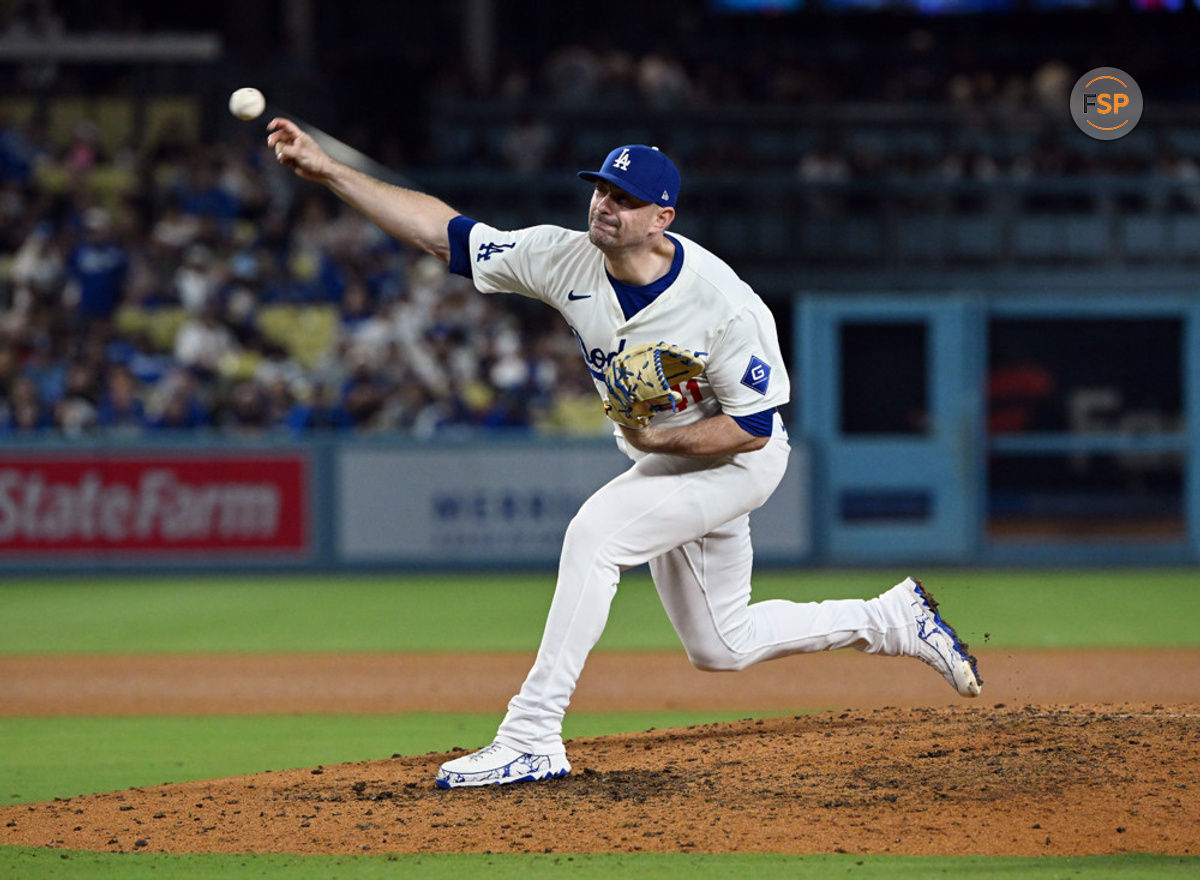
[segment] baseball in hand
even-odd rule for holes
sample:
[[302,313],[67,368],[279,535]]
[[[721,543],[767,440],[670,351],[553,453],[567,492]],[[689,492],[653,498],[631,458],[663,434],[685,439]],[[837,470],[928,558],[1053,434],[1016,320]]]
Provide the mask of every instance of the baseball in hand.
[[245,87],[235,90],[231,95],[229,101],[229,110],[236,117],[242,120],[251,120],[261,115],[265,108],[265,98],[261,91],[252,87]]

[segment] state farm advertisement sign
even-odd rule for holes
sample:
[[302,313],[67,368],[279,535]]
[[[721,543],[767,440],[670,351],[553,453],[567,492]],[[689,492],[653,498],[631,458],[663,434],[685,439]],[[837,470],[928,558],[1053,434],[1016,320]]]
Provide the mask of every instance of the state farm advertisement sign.
[[214,453],[159,455],[154,453],[46,456],[0,453],[0,554],[55,551],[111,551],[138,554],[142,551],[218,551],[295,552],[308,550],[308,459],[302,455],[218,454]]

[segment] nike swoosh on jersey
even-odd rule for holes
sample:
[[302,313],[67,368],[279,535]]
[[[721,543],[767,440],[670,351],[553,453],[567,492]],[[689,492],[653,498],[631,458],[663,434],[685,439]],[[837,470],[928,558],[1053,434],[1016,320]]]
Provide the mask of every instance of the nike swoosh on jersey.
[[593,295],[591,294],[576,294],[573,289],[567,295],[568,300],[574,301],[589,298]]

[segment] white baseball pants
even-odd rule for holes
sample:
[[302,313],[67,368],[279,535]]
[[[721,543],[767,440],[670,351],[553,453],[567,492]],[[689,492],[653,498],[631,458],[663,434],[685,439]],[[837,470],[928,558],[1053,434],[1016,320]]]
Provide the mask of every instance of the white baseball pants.
[[693,664],[704,670],[738,670],[764,660],[791,654],[851,647],[873,653],[900,654],[908,647],[914,622],[903,606],[880,600],[836,600],[808,603],[774,600],[751,603],[752,549],[748,514],[766,501],[784,476],[790,446],[778,420],[773,438],[763,449],[715,460],[649,454],[589,497],[569,525],[564,540],[555,592],[536,660],[499,728],[496,741],[520,751],[541,754],[563,753],[562,720],[588,655],[602,634],[622,570],[647,561],[661,601]]

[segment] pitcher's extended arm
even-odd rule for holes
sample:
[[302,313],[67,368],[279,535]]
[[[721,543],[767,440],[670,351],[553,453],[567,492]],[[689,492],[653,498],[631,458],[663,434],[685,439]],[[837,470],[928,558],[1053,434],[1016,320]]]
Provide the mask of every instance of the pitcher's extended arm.
[[292,169],[299,177],[323,185],[390,235],[446,260],[450,259],[446,225],[459,213],[436,197],[383,182],[332,159],[313,139],[290,120],[276,117],[268,125],[267,146],[273,149],[280,164]]

